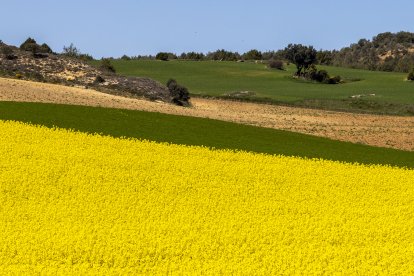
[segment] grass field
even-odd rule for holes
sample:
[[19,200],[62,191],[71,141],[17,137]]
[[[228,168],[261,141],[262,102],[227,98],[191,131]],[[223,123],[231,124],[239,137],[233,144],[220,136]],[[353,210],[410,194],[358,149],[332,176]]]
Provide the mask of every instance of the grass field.
[[[319,107],[331,109],[363,111],[391,114],[410,115],[414,114],[414,83],[405,81],[406,74],[398,73],[378,72],[332,67],[319,67],[327,70],[332,75],[340,75],[348,82],[338,85],[331,85],[314,83],[296,80],[291,77],[295,69],[294,65],[288,66],[287,71],[269,70],[265,64],[207,61],[203,62],[185,61],[170,61],[166,62],[158,61],[133,60],[133,61],[114,60],[113,63],[118,73],[131,76],[142,76],[152,78],[164,83],[170,78],[175,78],[180,83],[188,87],[191,93],[195,95],[212,96],[222,96],[233,92],[246,91],[256,93],[252,100],[263,100],[302,106]],[[376,96],[369,96],[351,100],[351,95],[374,94]]]
[[295,156],[371,164],[387,164],[414,168],[414,154],[410,152],[368,146],[343,142],[312,136],[285,131],[255,127],[207,119],[128,110],[99,108],[64,105],[29,103],[0,102],[0,120],[13,120],[43,125],[50,127],[54,126],[92,133],[100,133],[117,137],[125,136],[177,144],[195,145],[226,149],[234,149],[273,154],[281,154],[289,156]]

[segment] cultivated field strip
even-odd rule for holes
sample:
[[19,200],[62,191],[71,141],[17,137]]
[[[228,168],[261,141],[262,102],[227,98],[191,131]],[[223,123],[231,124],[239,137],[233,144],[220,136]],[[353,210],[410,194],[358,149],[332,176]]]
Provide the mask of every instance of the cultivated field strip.
[[339,112],[287,107],[272,105],[194,98],[192,100],[193,108],[183,108],[159,102],[152,102],[140,99],[133,99],[101,93],[93,90],[40,83],[0,78],[0,101],[46,102],[51,103],[83,105],[148,111],[179,115],[209,118],[270,128],[286,130],[319,136],[344,141],[382,147],[386,147],[410,151],[414,151],[414,117],[405,117],[355,114]]
[[0,274],[101,274],[105,275],[146,274],[205,274],[209,275],[232,274],[258,275],[293,274],[330,274],[339,273],[348,275],[397,274],[414,274],[414,186],[414,171],[383,166],[366,166],[320,160],[306,160],[297,158],[172,145],[129,139],[121,139],[0,121]]

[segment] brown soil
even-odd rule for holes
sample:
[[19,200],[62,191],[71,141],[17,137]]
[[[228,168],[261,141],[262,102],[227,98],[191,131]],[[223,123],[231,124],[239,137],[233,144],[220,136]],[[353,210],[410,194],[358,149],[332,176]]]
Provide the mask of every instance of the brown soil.
[[50,102],[54,103],[109,107],[159,112],[165,113],[209,118],[271,128],[287,130],[351,142],[383,147],[414,151],[414,117],[404,117],[354,114],[330,111],[288,107],[251,103],[244,103],[228,101],[196,98],[192,99],[193,108],[184,108],[161,102],[153,102],[145,100],[127,98],[103,93],[88,89],[70,87],[25,81],[0,78],[0,101]]

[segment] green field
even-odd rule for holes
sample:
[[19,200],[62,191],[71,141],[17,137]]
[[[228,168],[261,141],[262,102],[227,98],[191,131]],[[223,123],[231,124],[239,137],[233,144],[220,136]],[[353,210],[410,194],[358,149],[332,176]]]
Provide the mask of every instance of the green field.
[[[414,83],[405,80],[407,74],[369,71],[334,67],[318,67],[328,71],[331,76],[338,75],[345,79],[346,83],[335,85],[322,84],[297,80],[291,77],[295,69],[294,65],[288,66],[286,71],[272,70],[267,68],[265,64],[209,61],[198,62],[177,60],[165,62],[161,61],[139,60],[126,61],[122,60],[114,60],[113,63],[118,73],[123,75],[149,77],[164,83],[170,78],[175,78],[178,82],[187,87],[193,95],[212,96],[222,96],[233,92],[246,91],[256,93],[247,100],[265,101],[293,105],[353,111],[363,111],[388,114],[409,115],[414,114]],[[352,95],[362,95],[375,94],[375,96],[368,96],[357,99],[350,98]]]
[[208,119],[169,115],[159,113],[155,113],[117,109],[64,105],[32,103],[0,102],[0,120],[13,120],[48,126],[72,129],[79,131],[93,133],[99,133],[116,137],[132,137],[154,141],[188,145],[195,145],[223,149],[229,149],[250,151],[264,153],[325,159],[370,164],[386,164],[414,168],[414,153],[398,150],[381,148],[336,141],[324,138],[284,131],[256,127]]

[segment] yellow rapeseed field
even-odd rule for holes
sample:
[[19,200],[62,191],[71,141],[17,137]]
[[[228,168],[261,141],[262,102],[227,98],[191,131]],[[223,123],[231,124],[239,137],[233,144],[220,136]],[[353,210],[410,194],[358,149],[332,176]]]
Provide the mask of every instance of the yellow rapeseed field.
[[383,166],[366,166],[327,161],[207,149],[101,136],[0,121],[0,274],[117,275],[199,274],[210,275],[237,274],[247,275],[316,274],[370,275],[381,274],[414,274],[414,171]]

